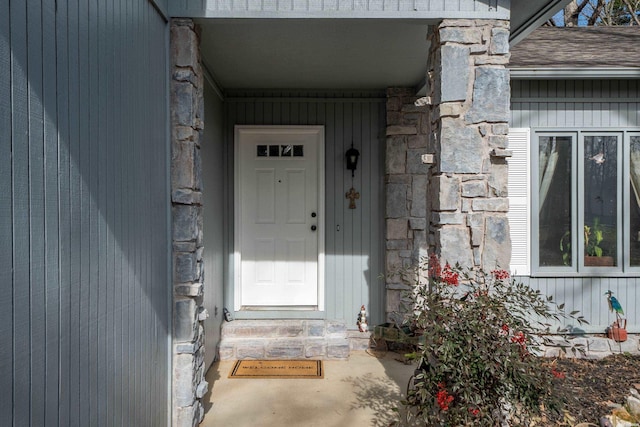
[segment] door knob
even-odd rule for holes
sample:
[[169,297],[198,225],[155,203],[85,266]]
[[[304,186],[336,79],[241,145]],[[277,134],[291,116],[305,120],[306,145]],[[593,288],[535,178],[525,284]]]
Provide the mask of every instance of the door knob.
[[315,218],[317,216],[316,212],[312,212],[311,215],[312,218]]
[[317,228],[316,225],[312,225],[311,228],[312,231],[316,231]]

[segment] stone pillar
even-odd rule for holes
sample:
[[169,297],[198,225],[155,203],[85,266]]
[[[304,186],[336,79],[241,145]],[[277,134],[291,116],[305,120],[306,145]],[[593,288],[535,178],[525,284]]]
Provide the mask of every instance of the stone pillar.
[[189,19],[173,19],[171,23],[171,81],[170,85],[171,101],[171,171],[173,270],[173,360],[172,373],[173,393],[172,397],[173,411],[172,426],[177,427],[193,427],[199,424],[204,414],[200,399],[207,391],[208,385],[204,378],[204,336],[202,320],[208,315],[202,306],[203,278],[203,252],[200,139],[203,128],[203,75],[200,63],[199,38],[194,22]]
[[430,115],[427,107],[419,107],[414,104],[417,99],[414,89],[393,88],[387,90],[387,115],[385,171],[386,203],[385,213],[386,229],[386,260],[387,282],[386,309],[387,313],[401,311],[401,300],[403,292],[409,288],[408,284],[402,281],[400,276],[391,272],[399,268],[408,268],[418,259],[427,255],[427,189],[429,168],[422,160],[422,156],[428,151]]
[[507,158],[511,154],[507,151],[510,96],[510,81],[507,66],[509,58],[509,21],[485,20],[445,20],[430,28],[429,39],[431,43],[429,79],[432,104],[431,109],[431,141],[434,147],[435,163],[431,170],[429,194],[431,208],[429,237],[435,251],[443,261],[458,262],[463,266],[477,266],[487,270],[509,267],[511,248],[507,215],[509,205],[507,195]]
[[485,20],[445,20],[429,28],[431,46],[428,77],[429,97],[419,101],[412,89],[391,89],[387,90],[386,195],[386,231],[387,313],[402,311],[402,292],[409,287],[398,275],[388,274],[398,268],[407,268],[434,251],[443,260],[469,267],[476,266],[491,270],[497,267],[508,268],[511,249],[507,216],[508,207],[507,188],[507,141],[510,98],[508,65],[509,53],[509,21]]

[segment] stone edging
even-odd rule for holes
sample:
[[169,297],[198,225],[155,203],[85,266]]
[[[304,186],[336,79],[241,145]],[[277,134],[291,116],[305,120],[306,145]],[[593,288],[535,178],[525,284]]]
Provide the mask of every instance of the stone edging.
[[[640,354],[640,334],[629,334],[628,339],[624,342],[619,343],[603,336],[592,335],[580,336],[575,338],[571,338],[567,341],[571,344],[582,345],[586,352],[585,357],[592,359],[602,358],[610,355],[623,353]],[[560,347],[564,341],[560,338],[552,338],[552,340],[557,342],[558,346],[541,346],[545,357],[583,357],[579,354],[575,355],[570,351],[567,351],[565,355],[561,356],[561,352]]]

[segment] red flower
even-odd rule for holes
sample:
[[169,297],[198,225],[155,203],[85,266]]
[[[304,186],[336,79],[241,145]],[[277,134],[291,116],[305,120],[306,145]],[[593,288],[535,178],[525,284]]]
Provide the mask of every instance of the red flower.
[[449,409],[449,406],[454,399],[455,398],[447,393],[444,383],[440,382],[442,383],[438,383],[438,388],[439,390],[436,396],[437,403],[443,412]]
[[478,416],[478,415],[480,412],[480,410],[476,408],[469,408],[469,412],[474,416]]
[[553,376],[560,379],[564,379],[566,377],[564,373],[555,369],[551,369],[551,372]]
[[495,279],[499,280],[503,280],[511,278],[510,277],[510,273],[507,271],[503,269],[499,269],[501,270],[495,270],[491,271],[491,272],[495,278]]
[[512,338],[511,336],[511,342],[514,343],[518,343],[522,345],[526,342],[526,338],[523,332],[519,331],[521,332],[516,333]]
[[501,328],[499,332],[499,335],[502,336],[507,336],[509,332],[510,329],[508,325],[504,324]]
[[458,273],[454,272],[451,267],[448,263],[446,263],[441,276],[442,280],[447,284],[457,286],[459,283],[459,278]]

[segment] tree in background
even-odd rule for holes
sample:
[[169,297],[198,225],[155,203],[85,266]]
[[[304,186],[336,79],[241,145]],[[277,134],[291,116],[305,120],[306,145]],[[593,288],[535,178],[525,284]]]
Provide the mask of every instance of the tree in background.
[[556,26],[591,26],[595,25],[610,26],[625,26],[640,25],[640,0],[573,0],[564,9],[547,22],[547,25]]
[[605,8],[602,18],[602,25],[640,25],[640,0],[616,0],[614,1],[610,1]]

